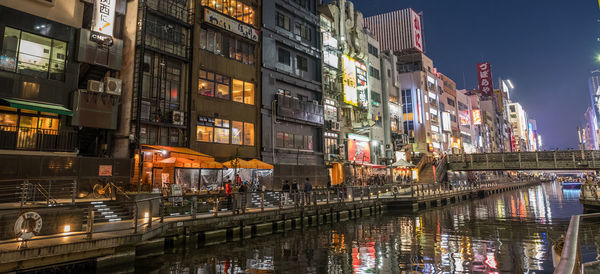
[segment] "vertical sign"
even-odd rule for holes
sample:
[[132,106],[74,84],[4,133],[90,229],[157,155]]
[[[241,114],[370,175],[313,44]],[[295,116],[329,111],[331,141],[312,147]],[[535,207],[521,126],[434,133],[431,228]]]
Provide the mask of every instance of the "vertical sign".
[[356,68],[356,80],[357,90],[358,106],[367,109],[368,107],[368,97],[367,74],[367,66],[357,61],[355,62]]
[[91,30],[90,40],[100,43],[105,43],[110,46],[112,43],[113,30],[115,17],[116,1],[118,0],[95,0],[94,9],[94,15]]
[[479,90],[482,96],[491,96],[493,92],[493,83],[491,72],[491,67],[489,63],[485,62],[483,63],[478,63],[477,66],[478,72],[479,86]]
[[479,109],[476,109],[472,110],[473,121],[473,125],[480,125],[481,123],[481,113]]
[[414,10],[410,9],[411,17],[411,26],[413,38],[413,47],[418,50],[422,52],[423,52],[423,45],[422,32],[421,19],[420,17]]
[[343,80],[344,102],[354,106],[358,106],[357,81],[357,71],[356,64],[355,60],[350,57],[344,54],[342,57]]

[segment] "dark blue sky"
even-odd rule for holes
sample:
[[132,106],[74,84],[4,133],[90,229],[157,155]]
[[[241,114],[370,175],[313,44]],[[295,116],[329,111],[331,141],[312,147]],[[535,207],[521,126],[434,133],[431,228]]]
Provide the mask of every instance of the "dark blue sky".
[[597,42],[600,13],[597,1],[593,0],[391,0],[354,0],[355,8],[363,12],[364,17],[398,9],[409,8],[424,12],[424,31],[427,55],[431,57],[439,71],[451,77],[459,88],[473,89],[477,87],[476,62],[487,61],[492,64],[492,72],[496,82],[498,77],[510,78],[516,87],[510,98],[522,104],[531,117],[537,120],[538,130],[542,136],[545,148],[578,148],[576,127],[584,122],[583,114],[590,103],[587,82],[590,71],[600,66],[594,57],[600,53],[600,42]]

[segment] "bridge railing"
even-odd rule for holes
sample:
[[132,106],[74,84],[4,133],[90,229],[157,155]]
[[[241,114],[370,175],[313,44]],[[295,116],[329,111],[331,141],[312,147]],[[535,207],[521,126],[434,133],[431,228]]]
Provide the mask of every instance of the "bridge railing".
[[[599,262],[598,260],[591,262],[584,262],[581,255],[580,244],[585,244],[584,236],[580,236],[586,233],[586,229],[589,234],[595,234],[597,227],[597,221],[600,217],[600,213],[592,213],[588,214],[572,215],[570,222],[566,233],[562,239],[552,247],[559,257],[558,264],[553,272],[557,274],[572,273],[596,273]],[[593,220],[593,221],[586,223],[586,220]]]
[[578,151],[572,150],[570,151],[548,151],[526,152],[487,153],[467,154],[456,154],[448,156],[448,160],[453,170],[477,170],[534,169],[575,169],[600,168],[600,151]]

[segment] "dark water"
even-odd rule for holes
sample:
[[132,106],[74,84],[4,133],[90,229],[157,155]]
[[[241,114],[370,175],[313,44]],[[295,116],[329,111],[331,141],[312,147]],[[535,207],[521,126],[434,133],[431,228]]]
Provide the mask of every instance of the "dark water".
[[[578,200],[579,190],[564,190],[555,182],[538,186],[494,195],[486,198],[419,212],[415,214],[401,214],[389,212],[379,216],[364,218],[331,225],[311,228],[215,246],[172,250],[163,255],[136,261],[135,270],[140,273],[406,273],[412,272],[437,273],[483,272],[488,273],[551,273],[553,269],[552,263],[551,246],[566,231],[571,214],[581,214],[583,210]],[[596,258],[594,229],[586,229],[583,238],[588,240],[581,246],[584,260]]]

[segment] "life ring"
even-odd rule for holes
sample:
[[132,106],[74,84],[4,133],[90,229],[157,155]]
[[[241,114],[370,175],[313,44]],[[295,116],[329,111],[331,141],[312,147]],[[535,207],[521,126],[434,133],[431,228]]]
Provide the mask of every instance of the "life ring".
[[14,227],[14,231],[17,238],[24,240],[28,240],[32,238],[41,231],[42,225],[43,224],[41,216],[36,212],[31,211],[21,214],[15,223]]

